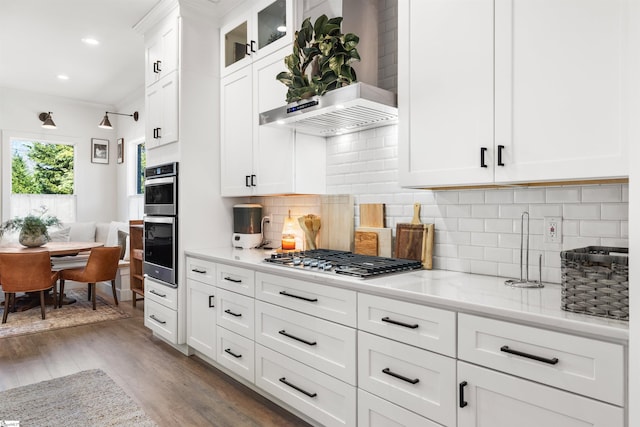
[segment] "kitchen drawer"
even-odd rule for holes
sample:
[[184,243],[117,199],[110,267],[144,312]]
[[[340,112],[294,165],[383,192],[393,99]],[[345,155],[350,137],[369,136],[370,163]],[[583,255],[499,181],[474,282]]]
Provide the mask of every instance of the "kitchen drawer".
[[312,418],[322,425],[327,427],[338,426],[356,426],[356,388],[256,343],[256,385],[287,404]]
[[432,308],[422,305],[405,302],[382,297],[358,293],[358,329],[449,356],[456,357],[456,312]]
[[352,327],[356,327],[356,314],[357,304],[355,291],[347,290],[279,276],[256,272],[256,298],[268,302],[339,323]]
[[144,303],[144,312],[145,316],[144,321],[144,325],[153,331],[157,335],[174,344],[178,344],[177,328],[178,318],[177,311],[168,308],[154,301],[149,298],[145,297]]
[[186,257],[186,277],[192,279],[211,285],[215,285],[215,276],[216,266],[214,262],[190,257]]
[[351,328],[260,301],[256,301],[256,342],[280,352],[292,358],[322,371],[352,385],[356,385],[356,330]]
[[255,291],[255,272],[251,270],[223,264],[217,264],[216,284],[218,287],[242,294],[250,297],[254,297]]
[[625,409],[619,407],[499,372],[463,362],[458,362],[458,380],[460,384],[460,402],[458,410],[458,427],[621,427],[625,425]]
[[449,426],[456,425],[456,360],[424,350],[364,332],[358,331],[358,387],[436,422]]
[[219,288],[217,290],[217,324],[224,327],[229,330],[253,340],[254,336],[254,300],[255,299]]
[[358,427],[441,427],[441,425],[433,422],[414,413],[358,388],[358,408],[357,412],[358,422]]
[[253,383],[255,379],[255,369],[254,365],[255,359],[255,345],[253,341],[219,326],[217,328],[217,338],[218,342],[217,349],[217,362],[228,369],[249,381]]
[[[467,361],[577,393],[622,406],[625,400],[624,383],[624,351],[622,346],[591,339],[471,315],[459,314],[458,358]],[[506,351],[519,352],[521,354],[513,354]]]
[[178,304],[177,297],[178,299],[178,289],[157,282],[147,276],[145,279],[145,300],[149,299],[158,303],[172,310],[177,310]]

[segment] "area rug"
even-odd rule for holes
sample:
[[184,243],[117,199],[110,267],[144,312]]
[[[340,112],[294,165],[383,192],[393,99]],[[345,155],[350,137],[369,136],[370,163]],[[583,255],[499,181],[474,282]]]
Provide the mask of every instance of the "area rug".
[[[68,298],[74,298],[76,302],[54,310],[52,306],[47,306],[45,312],[45,319],[41,319],[41,311],[39,306],[22,312],[9,313],[7,323],[0,325],[0,338],[15,336],[87,324],[132,317],[110,301],[104,299],[100,295],[96,295],[96,311],[92,310],[92,302],[87,300],[87,288],[64,290]],[[3,303],[0,309],[0,317],[4,310]]]
[[157,426],[131,398],[102,370],[97,369],[84,371],[74,374],[0,392],[0,420],[9,421],[19,421],[20,427],[35,426],[41,427],[52,426],[90,426],[94,427],[111,426],[134,426],[138,427]]

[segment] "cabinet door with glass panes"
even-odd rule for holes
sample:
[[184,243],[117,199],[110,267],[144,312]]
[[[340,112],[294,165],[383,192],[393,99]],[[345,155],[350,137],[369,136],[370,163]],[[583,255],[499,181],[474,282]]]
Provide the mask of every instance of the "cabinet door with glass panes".
[[293,38],[296,14],[294,12],[296,2],[292,0],[262,0],[250,9],[224,24],[221,29],[221,75],[225,76],[275,51],[291,42]]

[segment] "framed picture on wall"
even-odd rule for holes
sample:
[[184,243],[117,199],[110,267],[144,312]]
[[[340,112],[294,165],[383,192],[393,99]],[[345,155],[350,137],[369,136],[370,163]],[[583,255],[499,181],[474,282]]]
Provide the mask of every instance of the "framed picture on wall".
[[119,164],[123,163],[124,159],[124,140],[123,138],[119,138],[118,140],[117,138],[117,163]]
[[103,139],[91,138],[91,162],[94,163],[109,164],[109,140]]

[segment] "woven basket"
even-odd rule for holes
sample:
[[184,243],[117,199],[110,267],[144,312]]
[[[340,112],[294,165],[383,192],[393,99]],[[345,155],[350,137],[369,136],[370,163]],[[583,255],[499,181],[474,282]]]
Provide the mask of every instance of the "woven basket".
[[625,320],[629,319],[628,256],[628,248],[593,246],[570,250],[561,252],[562,284],[562,310],[597,316]]

